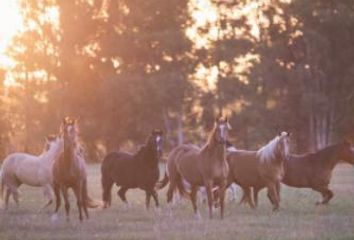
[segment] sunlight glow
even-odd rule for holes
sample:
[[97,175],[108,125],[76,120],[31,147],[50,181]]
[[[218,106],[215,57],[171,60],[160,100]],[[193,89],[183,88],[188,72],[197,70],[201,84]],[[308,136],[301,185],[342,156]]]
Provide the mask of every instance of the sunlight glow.
[[11,40],[15,35],[17,33],[22,29],[23,24],[23,20],[21,15],[18,1],[14,0],[2,0],[0,4],[0,66],[7,67],[13,64],[11,60],[7,57],[4,54]]

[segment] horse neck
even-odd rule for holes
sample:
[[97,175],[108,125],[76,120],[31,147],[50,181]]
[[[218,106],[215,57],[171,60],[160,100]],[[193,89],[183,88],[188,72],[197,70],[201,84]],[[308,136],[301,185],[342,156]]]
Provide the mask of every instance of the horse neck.
[[41,154],[40,157],[43,162],[50,164],[58,157],[61,151],[61,146],[59,145],[56,146],[51,148],[47,151]]
[[226,161],[226,156],[225,158],[226,152],[226,148],[224,144],[220,144],[214,139],[216,138],[210,138],[206,144],[202,147],[201,152],[202,153],[207,154],[214,156],[216,155],[218,157],[213,157],[211,158],[216,160],[214,161],[219,161],[223,162]]
[[75,149],[76,147],[72,144],[70,144],[67,140],[66,142],[64,138],[64,148],[63,159],[63,163],[68,166],[71,166],[71,164],[74,160]]
[[284,161],[282,154],[279,150],[279,148],[275,145],[279,144],[279,139],[276,139],[276,138],[272,140],[266,145],[260,149],[258,150],[257,154],[262,160],[262,161],[270,163],[270,162],[274,162],[278,160],[280,163]]
[[155,166],[153,163],[157,162],[157,154],[152,145],[153,144],[146,143],[145,145],[140,148],[136,155],[138,160],[138,161],[142,161],[143,164],[146,164],[150,166]]

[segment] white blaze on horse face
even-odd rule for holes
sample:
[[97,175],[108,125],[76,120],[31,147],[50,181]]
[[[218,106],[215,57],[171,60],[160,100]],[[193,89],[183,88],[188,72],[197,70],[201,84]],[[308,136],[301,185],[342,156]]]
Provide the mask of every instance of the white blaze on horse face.
[[74,125],[68,125],[66,130],[68,135],[70,138],[74,138],[76,133],[76,130]]
[[283,146],[282,153],[283,157],[285,158],[289,155],[290,151],[290,145],[289,134],[286,132],[282,132],[280,136],[282,143],[282,148]]
[[161,144],[162,138],[160,135],[157,135],[155,139],[156,147],[158,152],[162,150],[161,148],[162,148]]
[[290,150],[289,144],[289,140],[287,136],[284,140],[284,152],[285,156],[288,156],[290,151],[289,148]]
[[220,138],[224,141],[225,141],[227,136],[226,137],[227,133],[227,127],[225,123],[219,125],[220,134]]

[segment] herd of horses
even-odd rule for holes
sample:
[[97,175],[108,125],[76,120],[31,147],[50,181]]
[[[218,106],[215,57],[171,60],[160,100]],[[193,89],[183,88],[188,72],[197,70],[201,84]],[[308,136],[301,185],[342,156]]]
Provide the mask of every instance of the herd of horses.
[[258,193],[262,188],[267,188],[267,195],[274,210],[278,210],[280,203],[280,189],[281,183],[292,187],[303,188],[310,188],[322,194],[322,199],[316,204],[327,204],[333,196],[333,192],[329,188],[332,172],[338,161],[344,161],[354,165],[354,152],[349,142],[345,141],[327,147],[317,152],[300,155],[289,154],[290,132],[281,132],[257,151],[238,150],[228,141],[228,132],[231,128],[226,117],[218,116],[204,146],[200,147],[190,144],[185,144],[175,147],[168,155],[164,178],[159,182],[159,164],[162,154],[163,132],[157,129],[153,130],[142,147],[134,154],[121,151],[115,151],[108,154],[101,163],[102,203],[89,197],[87,183],[87,175],[84,151],[79,139],[78,124],[76,119],[68,117],[64,118],[60,126],[60,134],[46,137],[45,151],[40,155],[36,156],[25,153],[13,153],[7,156],[3,162],[1,176],[1,196],[4,200],[6,209],[8,208],[10,195],[19,205],[19,196],[18,189],[20,185],[25,184],[32,186],[42,187],[44,194],[48,201],[44,207],[48,207],[55,199],[55,211],[51,219],[56,220],[63,196],[67,219],[69,219],[70,205],[68,198],[68,188],[72,189],[76,198],[80,222],[84,215],[89,218],[88,208],[100,207],[106,208],[111,205],[111,193],[113,185],[119,187],[118,196],[127,204],[126,193],[129,189],[139,188],[145,191],[146,197],[146,208],[149,208],[151,196],[158,208],[158,191],[169,184],[167,192],[167,202],[171,203],[177,193],[181,196],[190,199],[196,216],[200,217],[197,205],[197,194],[200,188],[204,189],[206,193],[209,212],[209,218],[213,218],[213,208],[216,204],[220,209],[220,217],[224,216],[226,188],[235,183],[242,188],[243,194],[240,203],[248,203],[251,208],[256,208],[258,201]]

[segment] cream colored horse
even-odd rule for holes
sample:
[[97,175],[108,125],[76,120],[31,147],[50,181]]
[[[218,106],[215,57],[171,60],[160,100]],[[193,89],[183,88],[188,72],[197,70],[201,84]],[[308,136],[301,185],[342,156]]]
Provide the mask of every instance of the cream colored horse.
[[266,186],[268,190],[268,196],[273,206],[273,210],[277,210],[279,207],[280,200],[278,188],[284,173],[284,164],[289,154],[290,134],[286,132],[281,132],[281,133],[264,146],[257,151],[236,150],[228,153],[228,161],[230,169],[228,180],[229,185],[234,182],[240,186],[243,190],[247,199],[242,199],[242,201],[247,201],[253,209],[254,204],[250,197],[250,188],[252,187],[257,188],[260,183],[263,187]]
[[63,143],[62,139],[56,136],[50,136],[46,138],[45,150],[40,156],[36,156],[25,153],[14,153],[7,156],[2,165],[1,186],[1,198],[3,194],[5,190],[5,208],[9,207],[8,206],[10,194],[18,205],[19,203],[19,198],[18,188],[21,184],[25,184],[31,186],[43,188],[43,192],[48,201],[45,207],[51,204],[53,200],[52,185],[53,178],[52,169],[53,162],[60,156],[63,151]]

